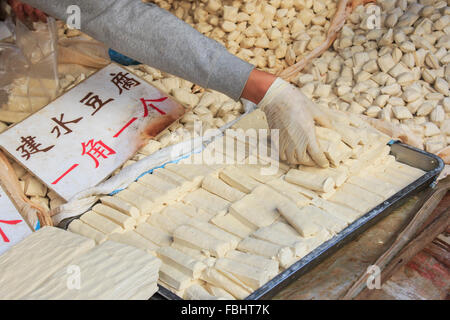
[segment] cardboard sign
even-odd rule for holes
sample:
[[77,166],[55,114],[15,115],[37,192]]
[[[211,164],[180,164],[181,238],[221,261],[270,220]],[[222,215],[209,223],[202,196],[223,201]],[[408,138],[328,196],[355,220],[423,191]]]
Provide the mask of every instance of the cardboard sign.
[[56,193],[66,200],[81,191],[94,186],[101,182],[135,153],[149,137],[155,136],[185,113],[184,107],[164,93],[116,64],[110,64],[36,113],[12,127],[0,135],[0,146]]
[[4,191],[0,185],[0,255],[7,251],[9,249],[15,244],[19,242],[27,236],[32,233],[31,229],[23,219],[16,209],[14,205]]

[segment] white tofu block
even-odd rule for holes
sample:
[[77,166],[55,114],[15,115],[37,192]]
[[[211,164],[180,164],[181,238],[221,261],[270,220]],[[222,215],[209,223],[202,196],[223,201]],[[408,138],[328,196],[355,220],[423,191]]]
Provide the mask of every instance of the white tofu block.
[[222,300],[222,299],[210,294],[205,288],[198,284],[193,284],[191,285],[185,289],[183,297],[186,300]]
[[89,212],[84,213],[80,218],[83,222],[89,225],[95,229],[103,233],[108,235],[117,232],[123,232],[124,230],[121,226],[115,223],[109,219],[93,211],[87,211]]
[[235,249],[240,240],[240,238],[228,232],[221,229],[210,223],[201,221],[195,219],[191,219],[187,224],[220,240],[222,240],[229,243],[231,248]]
[[107,240],[107,235],[95,229],[87,224],[83,222],[79,219],[75,219],[68,225],[68,230],[75,233],[88,238],[92,239],[98,244],[100,244]]
[[179,270],[167,264],[162,263],[159,272],[159,279],[163,281],[176,290],[185,290],[190,284],[191,286],[192,278]]
[[273,210],[267,209],[262,202],[260,198],[253,194],[249,194],[240,200],[236,202],[230,207],[229,212],[231,214],[241,222],[251,229],[255,229],[269,225],[273,223],[279,216],[279,214]]
[[245,299],[251,292],[247,290],[235,282],[228,278],[223,274],[214,268],[208,268],[202,273],[201,279],[213,285],[221,288],[225,290],[231,294],[237,299]]
[[[288,182],[283,179],[277,179],[269,182],[268,185],[273,188],[280,193],[283,194],[289,195],[290,198],[295,198],[296,200],[298,193],[301,197],[301,200],[297,200],[299,201],[303,201],[304,197],[311,199],[318,197],[317,193],[313,191],[299,186]],[[296,202],[298,201],[293,201]]]
[[171,206],[169,206],[162,210],[161,214],[168,217],[171,220],[178,226],[183,224],[187,224],[194,219],[182,212],[182,211]]
[[145,238],[134,230],[130,230],[123,233],[114,233],[108,236],[109,240],[124,244],[129,245],[148,252],[156,256],[156,251],[159,247],[154,243]]
[[347,222],[341,219],[336,216],[329,214],[325,211],[315,206],[310,205],[304,207],[300,209],[304,215],[308,217],[311,221],[327,230],[331,233],[334,234],[339,232],[349,224]]
[[244,263],[257,268],[261,269],[265,271],[269,274],[271,278],[277,275],[279,271],[279,262],[276,260],[267,258],[262,256],[249,253],[245,253],[237,250],[233,250],[227,253],[226,258],[236,261]]
[[219,178],[225,182],[232,187],[237,189],[245,193],[249,193],[255,188],[260,185],[260,183],[246,174],[243,170],[237,168],[237,167],[230,166],[219,172]]
[[172,247],[161,247],[157,252],[158,256],[164,263],[173,267],[179,270],[187,275],[193,279],[198,279],[203,271],[207,266],[202,262],[198,260],[194,259],[188,255]]
[[199,250],[206,250],[212,255],[216,257],[223,257],[227,251],[231,250],[229,243],[218,239],[208,234],[190,226],[182,225],[175,230],[173,234],[174,241],[192,248]]
[[170,206],[179,210],[185,214],[189,216],[194,218],[198,216],[198,214],[199,214],[197,210],[194,206],[186,204],[182,202],[175,202],[175,203],[170,205]]
[[129,216],[134,218],[138,218],[141,215],[139,209],[125,201],[117,197],[105,196],[100,198],[100,201],[104,204],[125,214]]
[[348,183],[352,184],[371,192],[383,198],[384,200],[395,194],[396,190],[393,185],[390,184],[378,179],[375,177],[360,173],[360,176],[353,176],[349,178]]
[[231,204],[230,202],[222,198],[203,189],[198,189],[193,192],[186,195],[182,200],[185,203],[193,206],[199,209],[202,209],[208,213],[212,213],[215,215],[222,215],[226,213],[228,209]]
[[280,213],[299,234],[303,237],[309,237],[313,236],[321,230],[321,226],[313,222],[308,215],[307,212],[297,207],[294,203],[290,201],[286,201],[286,202],[279,204],[278,209]]
[[290,169],[286,175],[285,179],[286,181],[315,191],[324,192],[331,192],[335,185],[335,182],[333,178],[327,174],[321,173],[297,170],[298,169]]
[[252,234],[253,237],[276,244],[282,246],[290,247],[293,251],[296,257],[301,257],[308,253],[308,249],[304,241],[300,241],[297,237],[290,235],[291,234],[281,232],[271,226],[261,228],[256,231]]
[[351,223],[357,219],[361,214],[361,213],[352,209],[324,199],[320,198],[315,198],[317,199],[313,199],[311,204],[326,211],[328,213],[348,223]]
[[331,177],[334,180],[336,187],[342,186],[341,185],[347,180],[348,176],[348,172],[345,170],[339,170],[336,168],[321,168],[317,167],[299,166],[298,170],[311,173],[318,176],[327,176]]
[[91,210],[109,219],[115,223],[119,225],[126,230],[128,230],[133,229],[136,225],[136,220],[133,218],[129,216],[124,214],[119,211],[112,208],[103,204],[96,204]]
[[214,267],[220,271],[224,271],[232,274],[243,282],[248,286],[254,290],[258,289],[260,287],[270,279],[270,275],[265,271],[261,269],[233,260],[226,258],[218,258]]
[[134,182],[129,185],[127,189],[128,190],[137,194],[146,200],[151,202],[151,207],[147,210],[146,214],[160,211],[166,205],[175,201],[175,195],[167,193],[163,194],[153,189],[147,185],[142,183],[138,181],[139,182]]
[[95,241],[68,231],[53,227],[44,227],[30,235],[0,256],[0,295],[1,299],[20,299],[22,298],[45,283],[48,278],[58,270],[64,267],[70,263],[77,257],[91,249],[95,246]]
[[260,165],[254,164],[256,165],[249,164],[247,165],[242,165],[237,167],[242,170],[249,176],[255,180],[261,183],[266,183],[270,181],[278,178],[283,175],[284,172],[281,169],[277,168],[276,170],[268,167],[264,167]]
[[229,293],[225,290],[219,287],[206,283],[205,286],[209,293],[217,298],[219,298],[225,300],[235,300],[235,297]]
[[206,264],[208,265],[209,260],[210,258],[209,253],[183,245],[183,244],[172,242],[171,247],[172,247],[177,250],[184,253],[194,259],[201,261]]
[[119,192],[113,196],[121,199],[136,207],[140,211],[141,215],[147,215],[151,212],[152,208],[154,205],[152,201],[143,197],[137,193],[131,191],[127,189],[126,189]]
[[251,234],[254,230],[243,223],[238,219],[231,214],[227,214],[223,216],[217,216],[211,219],[211,223],[224,230],[230,233],[235,235],[240,238],[244,238]]
[[345,183],[344,185],[339,188],[340,191],[345,192],[359,198],[361,200],[369,204],[370,208],[371,208],[379,204],[384,201],[383,197],[382,197],[360,187],[349,183]]
[[142,223],[137,226],[135,230],[138,234],[159,246],[163,247],[164,246],[170,246],[173,240],[170,234],[147,223]]
[[[28,299],[62,299],[67,300],[78,299],[123,300],[139,297],[142,299],[148,299],[156,292],[157,288],[151,284],[156,284],[158,277],[158,270],[161,262],[149,253],[134,247],[111,241],[107,241],[71,261],[71,265],[79,267],[82,277],[80,289],[75,289],[68,286],[71,277],[73,277],[73,273],[69,272],[67,267],[61,268],[45,281],[45,283],[24,298]],[[147,290],[144,295],[143,289]]]
[[246,194],[230,186],[221,180],[217,178],[210,176],[206,176],[203,180],[202,184],[202,188],[228,201],[233,202],[240,200]]
[[153,176],[154,175],[167,181],[172,184],[176,185],[177,187],[181,192],[181,193],[188,192],[192,191],[198,188],[198,184],[192,181],[190,181],[183,177],[167,169],[163,168],[159,168],[153,172]]
[[284,247],[262,240],[250,237],[247,237],[240,242],[238,246],[238,250],[245,252],[263,256],[268,258],[272,258],[277,259],[282,267],[287,267],[293,262],[294,258],[292,250],[288,247]]

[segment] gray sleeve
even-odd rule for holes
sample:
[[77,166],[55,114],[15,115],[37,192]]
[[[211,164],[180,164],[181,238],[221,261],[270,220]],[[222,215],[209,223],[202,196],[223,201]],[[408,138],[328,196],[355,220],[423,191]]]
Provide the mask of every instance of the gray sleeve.
[[22,0],[26,3],[45,12],[51,16],[65,21],[69,15],[65,12],[70,5],[78,5],[81,10],[81,30],[115,50],[136,60],[171,74],[181,77],[206,88],[210,88],[223,93],[237,101],[240,97],[243,89],[254,66],[229,53],[221,44],[201,34],[189,25],[167,11],[154,4],[144,3],[138,0]]

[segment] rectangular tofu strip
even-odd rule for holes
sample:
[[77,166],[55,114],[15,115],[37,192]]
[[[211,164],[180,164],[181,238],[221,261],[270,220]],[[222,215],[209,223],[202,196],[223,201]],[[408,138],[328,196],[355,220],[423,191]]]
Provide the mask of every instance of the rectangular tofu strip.
[[136,219],[137,218],[141,215],[140,211],[134,206],[123,200],[117,197],[108,196],[104,196],[100,198],[100,200],[103,204],[108,206]]
[[198,216],[198,212],[196,208],[194,206],[186,204],[182,202],[176,202],[172,204],[171,203],[170,207],[175,208],[179,210],[185,214],[193,218],[197,217]]
[[158,191],[143,183],[139,181],[137,182],[133,182],[128,186],[127,190],[134,192],[144,198],[151,201],[153,203],[151,212],[160,211],[163,206],[171,203],[175,201],[175,195],[167,193],[164,194]]
[[159,247],[154,243],[143,237],[138,233],[133,230],[130,230],[123,233],[114,233],[108,236],[109,240],[128,245],[141,249],[150,253],[156,256],[156,251]]
[[187,275],[179,270],[163,262],[161,265],[159,272],[159,279],[163,281],[176,290],[183,290],[187,288],[192,282],[192,278]]
[[226,254],[226,258],[244,263],[249,265],[255,267],[265,270],[269,275],[270,278],[272,278],[278,274],[279,270],[279,263],[277,260],[249,253],[245,253],[237,250],[232,250]]
[[352,194],[346,193],[345,191],[341,190],[337,190],[337,192],[328,200],[331,202],[336,203],[340,205],[348,207],[353,210],[358,211],[361,215],[368,212],[372,207],[372,205],[356,197]]
[[261,199],[253,194],[249,194],[240,200],[236,202],[230,207],[229,212],[231,214],[240,221],[251,229],[255,229],[269,225],[273,223],[279,216],[279,214],[273,210],[267,209],[261,201]]
[[293,262],[294,258],[292,250],[288,247],[284,247],[262,240],[250,237],[247,237],[240,242],[238,246],[238,250],[245,252],[263,256],[269,258],[273,258],[278,260],[280,264],[284,268],[288,266]]
[[221,229],[210,223],[196,220],[197,219],[191,219],[187,224],[220,240],[222,240],[229,243],[231,248],[235,249],[237,245],[241,239],[230,233]]
[[233,202],[240,200],[242,198],[246,194],[230,186],[221,180],[217,178],[210,176],[206,176],[202,183],[202,188],[228,201]]
[[197,284],[196,284],[191,284],[184,292],[183,298],[187,300],[223,300],[212,295],[201,285]]
[[192,164],[185,164],[179,163],[177,164],[167,164],[165,167],[166,169],[175,173],[194,183],[194,185],[200,186],[204,177],[207,175],[211,174],[216,170],[208,166]]
[[119,211],[112,208],[103,204],[96,204],[91,210],[109,219],[115,223],[119,225],[126,230],[128,230],[133,229],[136,225],[136,220],[133,218],[124,214]]
[[194,219],[185,214],[181,211],[171,206],[169,206],[162,210],[161,214],[168,217],[171,220],[178,226],[182,224],[187,224]]
[[308,253],[308,249],[304,241],[299,241],[298,238],[293,236],[286,233],[281,232],[271,226],[261,228],[256,231],[252,234],[253,237],[273,243],[282,246],[290,247],[293,251],[296,257],[301,257]]
[[219,178],[232,187],[244,193],[249,193],[255,188],[260,185],[260,183],[246,174],[243,170],[237,168],[237,167],[230,166],[219,172]]
[[284,174],[282,170],[278,169],[277,170],[269,171],[269,168],[256,164],[252,165],[253,164],[250,164],[246,165],[241,165],[237,167],[241,170],[242,170],[249,176],[255,180],[259,182],[264,184],[270,181],[278,178]]
[[364,201],[369,204],[369,209],[379,204],[384,201],[383,197],[376,195],[376,194],[362,188],[352,184],[346,183],[341,187],[338,189],[341,191],[347,193],[359,198],[360,200]]
[[209,260],[208,259],[210,258],[209,253],[196,249],[189,247],[179,243],[173,242],[172,241],[171,247],[189,256],[194,259],[202,262],[208,265]]
[[72,232],[80,235],[94,240],[97,244],[101,244],[102,242],[106,241],[107,237],[105,234],[95,229],[87,224],[83,222],[79,219],[75,219],[68,225],[68,230]]
[[174,248],[170,247],[161,247],[157,252],[158,256],[164,263],[173,267],[179,270],[194,279],[198,279],[203,271],[207,267],[202,261],[196,260],[184,253]]
[[238,284],[227,277],[214,268],[209,267],[205,270],[200,278],[202,280],[213,285],[221,288],[225,290],[231,294],[237,299],[245,299],[251,292],[247,290]]
[[279,204],[278,209],[280,213],[299,234],[303,237],[309,237],[313,236],[320,231],[321,227],[317,224],[312,221],[306,211],[299,209],[292,201],[288,201]]
[[115,223],[109,219],[93,211],[89,211],[85,213],[79,219],[83,221],[83,222],[89,225],[95,229],[103,233],[108,235],[117,232],[123,232],[124,230],[121,226]]
[[205,286],[209,293],[218,298],[226,300],[236,300],[234,296],[229,293],[225,290],[219,287],[206,283]]
[[347,179],[348,178],[348,174],[347,170],[339,169],[330,167],[328,168],[310,167],[306,166],[299,166],[298,170],[311,173],[315,175],[322,176],[327,176],[332,177],[334,181],[336,186],[337,187],[341,186]]
[[167,233],[172,234],[177,227],[182,223],[178,224],[167,216],[160,213],[154,213],[147,219],[147,223],[166,232]]
[[238,219],[231,214],[227,214],[223,216],[217,216],[211,219],[211,223],[224,230],[230,233],[235,235],[240,238],[244,238],[251,234],[254,230],[243,223]]
[[214,215],[222,215],[226,213],[228,209],[231,204],[230,202],[222,198],[203,189],[198,189],[193,192],[186,195],[182,200],[185,203],[193,206],[199,209],[203,209],[205,211],[209,213],[214,213]]
[[333,178],[325,173],[315,173],[307,171],[303,171],[295,169],[290,169],[285,177],[285,181],[295,184],[315,191],[324,192],[331,192],[335,185],[335,182]]
[[139,193],[133,192],[127,189],[126,189],[119,192],[113,196],[121,199],[136,207],[140,211],[141,215],[147,215],[151,212],[154,205],[152,201],[141,196]]
[[58,270],[68,265],[69,263],[89,250],[95,247],[95,241],[77,234],[54,227],[43,227],[22,240],[0,256],[0,264],[1,268],[0,277],[0,295],[1,299],[21,299],[25,296],[45,283],[48,278]]
[[[288,182],[283,179],[277,179],[269,182],[268,185],[273,188],[280,193],[285,195],[289,198],[296,203],[299,202],[305,202],[308,201],[303,198],[312,199],[318,197],[317,193],[311,190],[292,184]],[[297,199],[300,194],[300,200],[292,200]]]
[[163,168],[159,168],[153,171],[153,175],[165,180],[172,184],[176,185],[178,189],[184,193],[185,192],[189,192],[194,190],[199,187],[198,186],[195,182],[187,180],[187,179],[167,169]]
[[163,247],[164,246],[170,246],[173,240],[171,235],[167,233],[162,230],[155,227],[147,223],[142,223],[137,226],[135,230],[138,234],[159,246]]
[[218,239],[208,234],[190,226],[182,225],[175,230],[173,235],[174,241],[195,249],[208,251],[212,255],[216,257],[223,257],[228,251],[232,249],[229,243]]
[[224,271],[232,274],[243,282],[248,286],[254,290],[258,289],[260,287],[270,279],[270,277],[267,272],[262,269],[257,268],[237,261],[225,258],[218,258],[214,267],[220,271]]
[[[82,273],[82,283],[79,289],[75,290],[67,285],[70,275],[67,271],[66,265],[50,276],[44,284],[25,297],[25,299],[41,299],[48,300],[52,299],[73,300],[99,299],[100,300],[122,300],[129,299],[138,295],[142,297],[144,295],[147,299],[155,293],[156,288],[151,284],[155,284],[158,278],[158,273],[160,261],[150,254],[134,247],[111,241],[107,241],[71,261],[72,264],[78,266]],[[142,291],[145,287],[148,290],[145,295]]]
[[311,204],[326,211],[328,213],[348,223],[351,223],[357,219],[361,214],[361,213],[352,209],[324,199],[320,198],[315,198],[317,199],[312,200]]
[[392,185],[381,180],[376,178],[376,177],[365,174],[361,174],[358,176],[353,176],[349,178],[348,183],[355,185],[363,189],[371,192],[376,194],[384,199],[386,199],[395,194],[396,190]]
[[304,207],[300,209],[304,215],[308,217],[312,222],[322,227],[327,230],[333,234],[338,233],[348,225],[348,223],[335,216],[329,214],[325,211],[315,206],[310,205]]

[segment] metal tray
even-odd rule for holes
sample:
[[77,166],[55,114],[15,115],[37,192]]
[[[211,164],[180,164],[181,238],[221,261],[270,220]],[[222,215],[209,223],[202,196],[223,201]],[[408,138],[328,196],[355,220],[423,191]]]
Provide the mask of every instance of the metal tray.
[[[391,143],[391,154],[395,156],[397,160],[408,165],[424,170],[425,174],[359,218],[354,222],[329,240],[325,242],[285,270],[279,274],[248,296],[245,300],[252,300],[269,299],[284,288],[312,269],[326,258],[374,224],[405,202],[407,198],[429,186],[434,187],[435,183],[437,177],[444,167],[444,161],[435,155],[396,141]],[[159,291],[150,299],[161,300],[159,299],[176,300],[180,300],[181,298],[162,286],[159,286]]]

